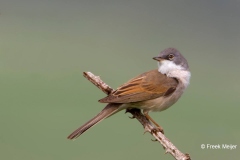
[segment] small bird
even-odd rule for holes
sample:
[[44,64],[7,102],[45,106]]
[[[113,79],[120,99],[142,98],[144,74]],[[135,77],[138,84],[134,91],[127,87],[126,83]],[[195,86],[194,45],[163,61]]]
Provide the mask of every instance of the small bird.
[[129,109],[134,108],[141,109],[145,117],[156,125],[156,129],[157,128],[163,131],[160,125],[159,125],[147,114],[151,111],[162,111],[168,108],[174,104],[181,96],[189,84],[191,75],[187,61],[177,49],[173,48],[169,48],[162,51],[158,56],[153,58],[154,60],[158,61],[158,69],[149,71],[142,74],[130,80],[126,83],[117,88],[117,89],[106,97],[98,101],[104,103],[108,103],[104,109],[98,114],[79,128],[72,133],[66,138],[71,139],[75,139],[92,127],[96,124],[100,122],[104,119],[124,109]]

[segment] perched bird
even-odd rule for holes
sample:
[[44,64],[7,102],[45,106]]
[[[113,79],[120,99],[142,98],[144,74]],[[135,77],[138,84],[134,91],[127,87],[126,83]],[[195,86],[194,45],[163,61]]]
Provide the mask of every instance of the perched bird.
[[174,104],[181,96],[189,84],[191,75],[187,61],[177,49],[173,48],[169,48],[162,51],[158,56],[153,58],[154,60],[158,61],[158,69],[149,71],[142,74],[130,80],[126,83],[117,88],[116,90],[106,97],[98,101],[104,103],[108,103],[106,107],[98,114],[93,118],[87,122],[68,136],[68,139],[74,139],[76,138],[96,124],[100,122],[104,119],[124,109],[136,108],[142,110],[145,117],[151,121],[155,124],[157,128],[161,129],[161,127],[147,114],[151,111],[162,111],[168,108]]

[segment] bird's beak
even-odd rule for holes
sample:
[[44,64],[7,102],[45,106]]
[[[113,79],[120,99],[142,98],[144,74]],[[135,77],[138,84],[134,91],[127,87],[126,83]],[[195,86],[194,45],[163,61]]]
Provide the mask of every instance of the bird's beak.
[[162,61],[164,59],[161,57],[153,57],[154,60],[158,61]]

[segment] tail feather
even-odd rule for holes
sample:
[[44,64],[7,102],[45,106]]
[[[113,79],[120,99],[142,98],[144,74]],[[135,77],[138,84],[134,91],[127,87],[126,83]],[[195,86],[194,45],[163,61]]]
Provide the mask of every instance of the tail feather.
[[72,133],[66,138],[71,139],[75,139],[77,138],[82,134],[95,125],[100,122],[104,119],[110,116],[119,111],[120,111],[120,105],[122,104],[115,104],[111,103],[109,104],[98,114],[93,118],[80,127]]

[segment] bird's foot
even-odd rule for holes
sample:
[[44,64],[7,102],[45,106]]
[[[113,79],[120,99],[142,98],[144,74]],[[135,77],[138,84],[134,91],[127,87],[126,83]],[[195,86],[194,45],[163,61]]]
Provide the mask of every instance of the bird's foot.
[[129,116],[130,119],[134,119],[136,117],[134,116]]
[[158,127],[153,128],[151,131],[152,134],[156,134],[158,132],[162,132],[160,133],[164,134],[164,131],[162,127],[158,126]]
[[130,110],[130,109],[127,108],[125,111],[125,114],[131,111]]
[[[130,111],[134,109],[128,108],[127,108],[125,112],[125,114],[129,112],[130,114],[131,112]],[[130,117],[129,115],[130,120],[131,119],[134,119],[135,118],[134,114],[133,116]]]
[[151,141],[155,142],[159,141],[156,139],[151,139]]

